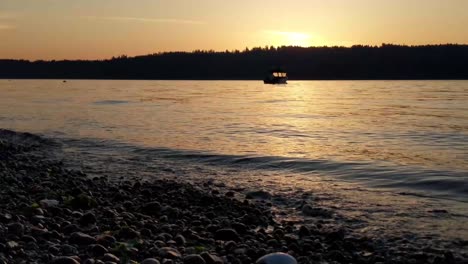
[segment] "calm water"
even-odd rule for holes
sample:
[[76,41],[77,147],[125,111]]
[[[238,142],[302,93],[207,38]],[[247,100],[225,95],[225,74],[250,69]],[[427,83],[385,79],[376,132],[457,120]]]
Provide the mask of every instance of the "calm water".
[[[284,86],[269,86],[257,81],[71,81],[64,83],[59,80],[0,80],[0,127],[39,133],[64,140],[71,150],[81,148],[94,155],[96,161],[106,153],[128,168],[138,160],[138,169],[150,171],[154,163],[163,166],[163,162],[177,162],[181,173],[197,176],[209,174],[216,178],[224,176],[224,182],[234,181],[236,185],[243,181],[248,185],[268,186],[293,196],[296,189],[323,190],[324,184],[344,197],[340,201],[348,207],[370,208],[370,202],[366,204],[362,201],[367,199],[388,205],[398,203],[401,210],[423,204],[421,214],[438,206],[455,211],[447,220],[454,229],[459,228],[460,217],[467,217],[468,207],[468,81],[296,81]],[[343,210],[343,214],[361,216],[364,210]],[[389,216],[371,213],[369,208],[367,217],[379,220]]]

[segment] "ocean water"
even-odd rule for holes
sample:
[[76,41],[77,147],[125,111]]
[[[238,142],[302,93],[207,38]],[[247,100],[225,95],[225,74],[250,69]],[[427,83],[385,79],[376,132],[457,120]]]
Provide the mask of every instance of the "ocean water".
[[219,186],[238,190],[266,189],[278,195],[277,207],[293,214],[296,203],[307,194],[314,196],[315,203],[332,209],[345,218],[357,220],[356,229],[378,232],[382,230],[416,231],[451,239],[455,238],[468,239],[468,227],[464,224],[468,219],[468,81],[292,81],[287,85],[274,86],[255,81],[146,81],[40,80],[0,80],[0,128],[39,133],[62,142],[66,152],[81,159],[81,166],[97,173],[107,170],[120,177],[136,174],[183,178],[196,184],[207,179],[217,181]]

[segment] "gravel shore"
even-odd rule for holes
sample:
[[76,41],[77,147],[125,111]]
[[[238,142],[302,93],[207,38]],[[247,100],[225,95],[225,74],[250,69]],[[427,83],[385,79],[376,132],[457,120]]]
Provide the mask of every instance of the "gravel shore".
[[[196,186],[179,182],[159,179],[140,181],[110,181],[105,177],[88,177],[84,172],[67,169],[52,153],[57,146],[53,141],[31,134],[0,130],[0,263],[54,263],[59,264],[90,263],[208,263],[253,263],[268,253],[283,252],[295,257],[299,263],[468,263],[466,256],[444,249],[406,245],[399,247],[382,245],[370,238],[350,236],[345,229],[324,225],[319,221],[315,224],[304,225],[276,221],[266,203],[252,201],[257,197],[238,199],[212,191],[209,183]],[[309,206],[302,209],[317,214],[326,213]]]

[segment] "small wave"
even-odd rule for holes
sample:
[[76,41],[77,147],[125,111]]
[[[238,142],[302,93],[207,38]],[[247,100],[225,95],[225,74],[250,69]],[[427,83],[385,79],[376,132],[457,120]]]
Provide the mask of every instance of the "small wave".
[[335,160],[317,159],[306,159],[270,156],[229,155],[205,152],[164,148],[153,148],[137,146],[124,143],[101,140],[74,140],[73,146],[78,144],[88,150],[94,148],[99,152],[105,150],[110,152],[123,151],[132,155],[132,159],[147,161],[162,159],[167,159],[179,161],[185,164],[202,164],[218,167],[231,167],[243,170],[262,170],[289,173],[296,173],[307,176],[312,174],[352,182],[359,182],[370,187],[394,189],[401,193],[412,193],[417,190],[421,195],[468,202],[468,173],[464,171],[434,170],[413,166],[403,166],[383,164],[376,162],[351,162]]
[[18,145],[27,146],[56,146],[57,144],[55,141],[44,137],[26,132],[20,132],[4,129],[0,129],[0,141],[4,141]]

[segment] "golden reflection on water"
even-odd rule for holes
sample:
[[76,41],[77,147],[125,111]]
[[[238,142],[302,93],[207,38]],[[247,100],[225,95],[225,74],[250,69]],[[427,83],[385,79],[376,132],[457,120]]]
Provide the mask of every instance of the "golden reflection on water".
[[442,166],[468,169],[467,141],[468,121],[468,82],[460,81],[333,81],[293,82],[285,86],[269,86],[253,81],[71,81],[64,83],[58,80],[30,81],[0,81],[1,103],[0,124],[4,127],[36,132],[53,133],[63,133],[72,137],[85,137],[121,140],[151,146],[209,151],[225,154],[253,154],[267,156],[276,156],[354,160],[390,161],[405,165]]

